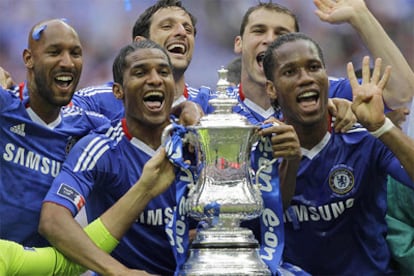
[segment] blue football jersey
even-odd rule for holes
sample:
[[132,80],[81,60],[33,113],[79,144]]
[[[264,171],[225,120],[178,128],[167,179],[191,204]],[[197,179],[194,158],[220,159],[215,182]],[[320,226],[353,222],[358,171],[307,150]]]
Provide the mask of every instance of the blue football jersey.
[[[284,261],[297,265],[309,273],[333,275],[340,274],[388,273],[393,271],[389,268],[390,254],[384,238],[386,234],[385,214],[386,206],[386,176],[388,172],[408,186],[413,187],[412,182],[397,160],[380,141],[371,136],[362,128],[355,128],[347,134],[334,134],[325,138],[320,145],[330,144],[321,149],[306,154],[319,161],[308,161],[304,156],[297,179],[297,190],[291,206],[285,213],[285,246]],[[254,125],[262,122],[270,116],[245,99],[241,90],[232,93],[239,94],[239,103],[234,110],[243,115]],[[342,78],[329,78],[330,87],[329,92],[329,97],[338,97],[352,100],[352,89],[348,79]],[[244,224],[253,229],[257,237],[259,224],[254,225],[250,221]],[[282,114],[275,110],[274,117],[282,119]],[[331,190],[328,182],[331,181],[338,194]],[[360,169],[368,165],[372,166],[366,169]],[[302,190],[313,192],[303,194]],[[338,216],[342,220],[335,220]],[[338,241],[338,246],[333,243]],[[352,181],[353,184],[345,184]],[[339,241],[335,240],[337,235]],[[329,238],[325,239],[329,233]]]
[[412,182],[395,157],[384,145],[381,141],[375,138],[364,129],[360,128],[344,134],[328,133],[322,141],[311,150],[302,150],[303,156],[298,173],[295,194],[291,202],[291,206],[285,211],[285,244],[284,259],[299,266],[312,274],[327,275],[381,275],[392,273],[390,266],[390,253],[385,238],[387,230],[385,215],[387,207],[386,184],[387,173],[396,176],[408,186],[414,187]]
[[37,232],[42,201],[54,179],[61,169],[62,164],[73,145],[82,137],[94,129],[110,122],[100,114],[90,114],[78,108],[63,108],[57,120],[47,125],[31,110],[28,96],[22,101],[19,97],[9,91],[0,89],[0,146],[1,150],[0,169],[0,238],[15,241],[27,246],[44,246],[49,244]]
[[229,87],[227,92],[230,97],[236,97],[239,103],[233,108],[233,112],[237,113],[245,117],[252,125],[257,125],[261,123],[270,117],[274,117],[280,119],[281,113],[277,110],[271,107],[267,110],[265,110],[259,106],[249,99],[246,99],[243,93],[242,86],[240,85],[237,87]]
[[[73,97],[72,102],[73,104],[82,108],[83,109],[93,111],[102,114],[111,120],[116,121],[122,119],[124,116],[124,108],[122,100],[117,99],[114,95],[112,89],[113,82],[109,82],[103,85],[87,87],[76,91]],[[210,88],[203,86],[198,89],[196,89],[186,85],[182,98],[178,98],[173,104],[174,105],[186,100],[190,100],[199,104],[205,113],[211,112],[209,110],[208,102],[212,94]]]
[[349,79],[345,78],[338,78],[330,76],[328,79],[329,81],[329,98],[343,98],[348,100],[351,101],[353,100],[352,89],[351,85],[350,84]]
[[[75,215],[86,202],[88,219],[92,220],[100,215],[111,206],[134,185],[141,175],[145,163],[155,154],[154,150],[136,138],[128,137],[125,121],[121,121],[104,132],[90,134],[78,142],[70,153],[60,173],[56,178],[44,201],[54,202],[67,208]],[[165,231],[166,224],[171,220],[176,203],[175,194],[175,186],[171,185],[168,190],[151,201],[114,251],[112,255],[128,267],[141,269],[153,274],[170,275],[174,273],[176,265],[171,246]]]
[[80,89],[81,90],[76,91],[72,99],[72,103],[76,106],[78,106],[85,110],[93,111],[101,114],[105,116],[111,120],[118,120],[124,117],[124,108],[122,100],[117,99],[114,95],[112,90],[113,82],[109,82],[99,86],[92,86]]

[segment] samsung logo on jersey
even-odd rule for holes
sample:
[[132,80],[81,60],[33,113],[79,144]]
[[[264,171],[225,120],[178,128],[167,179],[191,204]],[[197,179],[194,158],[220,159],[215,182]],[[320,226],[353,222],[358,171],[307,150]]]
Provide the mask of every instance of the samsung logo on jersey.
[[172,207],[168,207],[166,208],[160,208],[147,210],[144,212],[142,212],[137,222],[148,225],[155,226],[160,226],[168,224],[168,223],[172,218],[175,207],[171,208]]
[[319,206],[292,205],[288,208],[291,210],[286,210],[284,216],[284,221],[292,222],[299,221],[297,222],[312,221],[330,221],[337,218],[348,209],[352,208],[354,204],[354,198],[349,198],[349,199],[328,204]]
[[5,151],[3,154],[3,159],[6,161],[11,162],[30,169],[41,172],[42,174],[49,175],[56,177],[60,171],[61,167],[61,162],[42,156],[37,153],[28,150],[22,147],[18,147],[12,143],[8,143],[5,147]]

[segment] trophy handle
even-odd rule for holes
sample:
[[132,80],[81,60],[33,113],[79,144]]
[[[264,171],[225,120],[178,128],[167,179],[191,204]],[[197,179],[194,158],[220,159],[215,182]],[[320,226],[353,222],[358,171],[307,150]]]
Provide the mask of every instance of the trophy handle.
[[172,124],[168,124],[170,125],[167,125],[164,129],[162,133],[161,140],[161,145],[164,147],[166,147],[166,145],[169,139],[169,137],[174,128],[174,125]]
[[273,158],[273,159],[269,161],[265,161],[263,165],[257,170],[255,178],[255,186],[256,184],[259,188],[259,176],[261,172],[262,171],[268,167],[270,166],[277,161],[277,158]]

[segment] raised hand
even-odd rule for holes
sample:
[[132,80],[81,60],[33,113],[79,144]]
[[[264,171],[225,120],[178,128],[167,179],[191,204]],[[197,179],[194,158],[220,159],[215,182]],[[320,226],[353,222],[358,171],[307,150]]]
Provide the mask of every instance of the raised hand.
[[359,122],[370,131],[375,131],[383,125],[385,120],[383,98],[382,93],[387,82],[390,77],[391,67],[387,66],[383,74],[381,72],[382,60],[379,58],[376,59],[372,74],[370,72],[370,57],[364,56],[362,64],[362,83],[359,84],[354,71],[354,67],[352,63],[348,63],[347,68],[348,78],[349,78],[353,93],[353,100],[352,109]]
[[358,16],[358,13],[362,10],[366,10],[367,8],[363,0],[314,0],[313,2],[318,9],[314,13],[323,21],[328,22],[334,24],[339,24],[345,22],[351,22],[354,17]]

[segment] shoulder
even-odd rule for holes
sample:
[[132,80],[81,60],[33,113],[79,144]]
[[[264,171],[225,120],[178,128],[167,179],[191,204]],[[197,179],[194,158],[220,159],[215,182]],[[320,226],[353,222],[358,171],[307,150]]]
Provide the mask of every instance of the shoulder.
[[108,125],[110,124],[110,120],[103,115],[99,113],[93,111],[85,110],[83,108],[76,106],[67,106],[62,108],[62,116],[65,120],[69,120],[76,121],[79,123],[83,124],[90,125],[92,129],[104,125]]
[[[93,163],[105,156],[109,155],[116,154],[116,150],[121,141],[124,136],[124,133],[120,124],[106,128],[96,129],[80,139],[74,146],[70,153],[72,159],[75,154],[75,159],[77,164]],[[86,165],[81,166],[85,167]]]
[[365,139],[366,140],[370,141],[374,141],[376,139],[371,135],[370,135],[366,128],[364,128],[361,124],[357,123],[355,123],[347,132],[343,133],[333,133],[334,137],[337,137],[344,141],[345,143],[350,144],[356,144],[363,143]]
[[16,109],[19,107],[23,106],[22,102],[17,93],[12,92],[14,91],[2,89],[0,86],[0,111],[3,112],[11,112],[14,114],[16,113]]
[[110,93],[112,94],[112,88],[113,82],[108,82],[104,84],[96,86],[90,86],[80,89],[75,92],[74,96],[79,97],[93,97],[98,95],[98,96],[103,94]]
[[1,86],[0,89],[0,98],[5,99],[12,99],[14,100],[19,99],[19,94],[18,90],[13,90],[3,89]]
[[338,78],[330,76],[329,79],[329,96],[330,98],[334,98],[334,97],[347,99],[351,101],[352,101],[353,97],[352,96],[352,89],[349,80],[346,78]]
[[335,143],[342,143],[341,147],[345,145],[344,149],[347,151],[359,151],[364,153],[362,157],[374,160],[381,159],[387,159],[392,157],[393,155],[389,149],[378,139],[371,135],[365,128],[358,124],[355,124],[350,130],[345,133],[334,133],[333,135]]
[[201,94],[206,95],[210,96],[209,95],[213,94],[212,90],[210,87],[206,86],[203,85],[198,88],[193,87],[187,84],[186,83],[187,92],[188,90],[189,97],[193,97],[193,98],[198,96]]
[[106,125],[102,127],[93,130],[87,135],[80,140],[84,140],[84,143],[88,144],[88,148],[94,147],[94,144],[107,145],[111,148],[116,147],[125,135],[122,126],[121,122],[117,122],[116,124],[112,125]]

